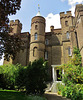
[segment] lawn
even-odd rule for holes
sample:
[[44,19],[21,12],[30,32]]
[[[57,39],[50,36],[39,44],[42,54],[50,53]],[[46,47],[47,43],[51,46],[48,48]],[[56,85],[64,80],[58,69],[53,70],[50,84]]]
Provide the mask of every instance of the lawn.
[[28,96],[21,92],[16,91],[12,90],[0,90],[0,100],[47,100],[45,98],[37,96],[29,96],[31,95]]

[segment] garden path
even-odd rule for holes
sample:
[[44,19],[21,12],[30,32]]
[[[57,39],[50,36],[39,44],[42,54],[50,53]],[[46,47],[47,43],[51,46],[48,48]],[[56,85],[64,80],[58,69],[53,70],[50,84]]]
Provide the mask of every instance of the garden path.
[[66,98],[65,98],[56,94],[52,93],[54,94],[50,93],[45,93],[45,95],[44,95],[47,99],[48,100],[71,100]]

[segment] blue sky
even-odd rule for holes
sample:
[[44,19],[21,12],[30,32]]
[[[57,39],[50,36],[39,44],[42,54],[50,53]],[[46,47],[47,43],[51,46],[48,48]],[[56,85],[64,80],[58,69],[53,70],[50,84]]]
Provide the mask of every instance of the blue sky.
[[[40,4],[40,12],[43,17],[45,17],[46,21],[46,31],[50,31],[50,26],[53,25],[54,25],[55,28],[59,28],[61,27],[60,22],[60,18],[59,13],[64,11],[65,12],[70,10],[72,11],[72,15],[74,15],[75,7],[76,3],[77,4],[83,3],[83,0],[22,0],[21,5],[21,9],[18,11],[17,11],[16,15],[9,16],[9,19],[12,20],[19,19],[22,24],[23,24],[22,28],[22,32],[30,32],[31,26],[31,21],[32,17],[36,16],[36,15],[38,11],[38,4]],[[2,61],[0,61],[0,66],[2,63]]]

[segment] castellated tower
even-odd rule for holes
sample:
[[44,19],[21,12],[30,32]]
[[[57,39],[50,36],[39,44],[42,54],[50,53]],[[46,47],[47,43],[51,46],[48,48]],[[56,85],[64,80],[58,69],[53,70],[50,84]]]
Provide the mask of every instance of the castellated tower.
[[39,15],[36,16],[32,18],[31,27],[31,32],[30,45],[30,50],[29,61],[34,62],[32,61],[36,60],[40,58],[43,58],[44,59],[45,45],[45,18]]
[[13,21],[15,20],[11,20],[10,23],[10,28],[11,30],[10,35],[20,35],[22,29],[22,25],[18,19],[17,20]]
[[74,19],[71,13],[71,11],[67,11],[65,15],[65,12],[61,12],[60,14],[60,18],[62,29],[62,38],[63,48],[62,52],[63,50],[63,63],[66,63],[69,59],[68,55],[69,56],[71,56],[71,48],[72,50],[71,45],[70,39],[71,41],[71,35],[69,30],[70,26],[73,26],[74,22],[73,24],[73,19]]

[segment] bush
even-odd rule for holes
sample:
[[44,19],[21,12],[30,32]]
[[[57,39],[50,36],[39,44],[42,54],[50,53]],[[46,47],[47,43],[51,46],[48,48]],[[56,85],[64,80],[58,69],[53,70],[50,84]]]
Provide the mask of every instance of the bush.
[[44,66],[44,62],[42,59],[35,61],[31,64],[30,63],[28,67],[27,68],[28,73],[27,71],[26,82],[26,84],[25,85],[28,93],[37,94],[43,94],[45,90],[45,89],[47,86],[46,85],[47,73],[46,66]]
[[18,65],[9,64],[7,65],[0,66],[0,88],[7,89],[15,89],[15,80],[18,73],[19,68],[21,65],[16,64]]
[[62,80],[65,85],[64,87],[64,85],[60,85],[59,83],[58,88],[58,93],[62,95],[63,96],[68,97],[66,98],[71,98],[71,100],[83,100],[83,67],[81,67],[81,56],[79,50],[80,49],[74,48],[73,55],[74,53],[73,58],[71,58],[70,62],[67,64],[65,64],[59,67],[59,69],[64,69],[64,73],[66,74],[62,75],[63,76],[63,80]]
[[43,94],[45,90],[45,89],[47,86],[46,87],[46,82],[48,78],[48,74],[47,69],[48,69],[47,64],[47,62],[44,62],[43,59],[39,59],[39,60],[36,61],[36,59],[33,63],[32,61],[32,65],[30,62],[28,66],[20,69],[18,73],[18,75],[16,79],[16,85],[20,88],[25,88],[27,92],[27,93],[32,94]]

